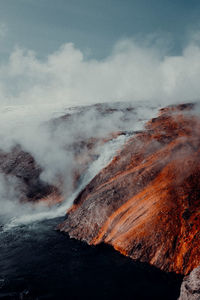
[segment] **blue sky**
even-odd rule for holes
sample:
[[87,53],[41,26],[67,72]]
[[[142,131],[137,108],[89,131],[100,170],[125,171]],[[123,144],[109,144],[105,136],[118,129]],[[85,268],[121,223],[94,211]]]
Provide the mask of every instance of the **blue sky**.
[[35,0],[0,0],[0,104],[8,105],[34,103],[62,103],[71,105],[86,104],[109,101],[149,101],[161,104],[194,101],[200,98],[200,0],[194,0]]
[[170,48],[171,54],[175,54],[179,53],[186,42],[190,33],[200,28],[200,0],[0,0],[0,32],[5,30],[4,37],[0,44],[0,51],[1,59],[7,56],[13,49],[17,45],[23,48],[31,49],[37,52],[38,57],[43,57],[59,48],[63,43],[72,42],[87,56],[97,58],[103,58],[109,54],[112,47],[118,40],[126,38],[135,38],[141,40],[150,35],[159,35],[165,40],[170,41]]

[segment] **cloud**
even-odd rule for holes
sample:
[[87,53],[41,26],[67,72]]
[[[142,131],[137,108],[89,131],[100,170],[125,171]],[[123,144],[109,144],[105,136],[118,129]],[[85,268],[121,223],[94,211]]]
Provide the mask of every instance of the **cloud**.
[[85,59],[81,51],[70,43],[64,45],[56,52],[46,57],[46,60],[39,60],[34,52],[16,48],[10,56],[8,61],[0,66],[0,103],[4,104],[51,103],[79,104],[112,101],[157,101],[163,103],[182,102],[199,98],[200,92],[199,78],[200,72],[200,49],[197,33],[194,39],[187,45],[180,56],[172,56],[168,55],[166,50],[151,46],[146,43],[140,44],[132,40],[125,40],[117,43],[114,48],[110,56],[103,60]]

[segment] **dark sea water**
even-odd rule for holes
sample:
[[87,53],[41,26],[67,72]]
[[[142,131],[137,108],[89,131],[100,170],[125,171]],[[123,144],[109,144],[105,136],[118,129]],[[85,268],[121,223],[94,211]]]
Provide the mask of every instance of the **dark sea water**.
[[156,269],[145,264],[135,262],[128,258],[123,256],[108,246],[102,245],[95,247],[73,239],[54,230],[56,226],[62,219],[57,219],[34,223],[24,226],[19,226],[0,233],[0,299],[18,299],[22,300],[27,299],[31,300],[54,299],[68,300],[75,299],[131,299],[135,300],[150,299],[174,300],[178,298],[181,281],[181,278],[171,274],[166,274]]

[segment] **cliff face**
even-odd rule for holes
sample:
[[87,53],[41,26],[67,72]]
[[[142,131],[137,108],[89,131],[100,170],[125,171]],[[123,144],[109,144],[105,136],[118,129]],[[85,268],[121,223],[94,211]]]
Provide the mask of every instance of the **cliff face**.
[[132,137],[109,165],[100,172],[86,187],[75,200],[73,206],[69,211],[66,220],[58,227],[62,231],[68,232],[70,236],[95,245],[105,241],[123,254],[135,259],[147,262],[163,270],[186,274],[200,264],[200,231],[200,149],[200,118],[192,114],[192,105],[182,105],[177,107],[171,107],[160,111],[160,115],[146,124],[146,129]]
[[180,295],[179,300],[199,300],[200,298],[200,266],[192,271],[190,275],[184,278],[181,288],[181,291]]

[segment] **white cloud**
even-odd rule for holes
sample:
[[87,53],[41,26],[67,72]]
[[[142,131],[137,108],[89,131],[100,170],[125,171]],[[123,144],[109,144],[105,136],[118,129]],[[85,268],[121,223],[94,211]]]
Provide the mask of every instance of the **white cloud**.
[[51,103],[72,103],[76,104],[112,101],[140,100],[151,101],[156,100],[162,103],[175,102],[182,102],[199,98],[200,92],[199,78],[200,74],[200,47],[195,39],[184,50],[182,55],[178,56],[171,56],[163,55],[163,50],[156,48],[145,46],[141,46],[133,41],[127,40],[119,42],[114,48],[112,54],[104,60],[86,60],[80,50],[76,49],[73,44],[69,43],[64,45],[56,52],[48,56],[44,62],[37,58],[34,52],[16,48],[10,56],[9,61],[0,66],[0,101],[2,104]]

